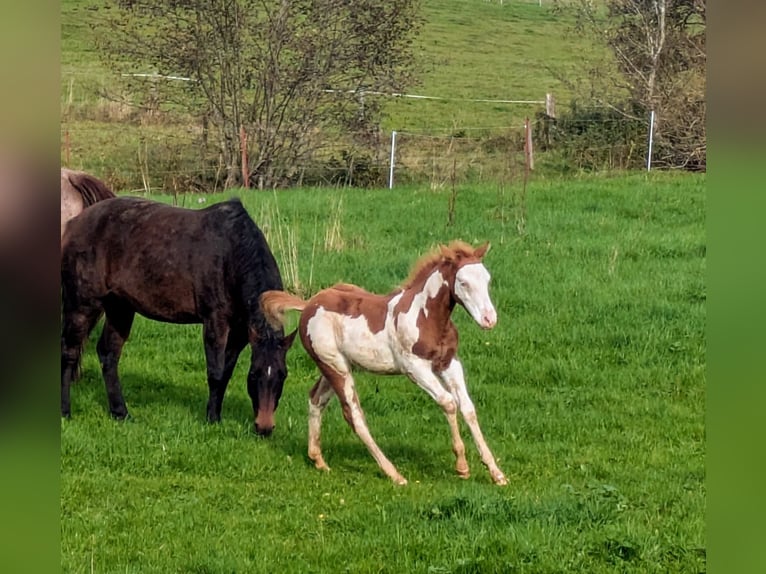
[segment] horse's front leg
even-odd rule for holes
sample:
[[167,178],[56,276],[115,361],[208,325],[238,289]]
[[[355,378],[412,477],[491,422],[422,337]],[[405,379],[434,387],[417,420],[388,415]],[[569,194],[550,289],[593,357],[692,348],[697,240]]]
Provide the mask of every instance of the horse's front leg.
[[457,402],[463,417],[469,427],[480,454],[482,461],[488,469],[494,482],[499,485],[507,485],[507,480],[504,474],[499,468],[492,453],[486,443],[479,425],[475,407],[467,392],[462,365],[457,359],[453,359],[447,369],[438,374]]
[[[207,378],[209,390],[209,398],[207,406],[207,420],[212,423],[220,422],[223,399],[234,364],[227,365],[227,341],[229,333],[229,327],[226,322],[213,316],[203,323],[203,337],[207,369]],[[231,365],[231,370],[226,368]]]
[[467,478],[471,475],[465,454],[465,447],[459,431],[457,416],[457,399],[444,388],[431,369],[431,363],[424,360],[422,362],[418,361],[412,365],[407,374],[418,386],[425,390],[442,409],[449,424],[452,442],[452,449],[456,459],[455,470],[461,478]]

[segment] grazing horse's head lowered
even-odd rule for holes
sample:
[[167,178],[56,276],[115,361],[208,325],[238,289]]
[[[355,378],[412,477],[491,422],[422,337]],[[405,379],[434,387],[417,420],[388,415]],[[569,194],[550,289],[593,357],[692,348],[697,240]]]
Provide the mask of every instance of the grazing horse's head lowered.
[[291,309],[301,310],[299,331],[303,345],[319,368],[321,376],[310,392],[309,413],[309,455],[318,469],[329,470],[321,452],[320,441],[322,413],[332,396],[338,395],[344,418],[364,443],[383,471],[397,484],[406,484],[406,480],[382,452],[371,436],[361,409],[352,374],[352,366],[383,374],[405,374],[428,393],[442,409],[450,426],[457,473],[464,478],[470,475],[457,420],[458,409],[469,427],[482,459],[495,483],[501,485],[508,483],[482,436],[474,406],[468,394],[461,362],[457,359],[458,333],[450,317],[456,304],[460,304],[483,329],[490,329],[497,324],[497,314],[489,295],[490,276],[482,261],[489,248],[489,243],[475,248],[463,242],[455,241],[421,258],[403,284],[387,295],[375,295],[353,285],[339,284],[319,292],[306,302],[282,291],[267,291],[260,297],[267,320],[278,326],[283,324],[285,311]]
[[255,336],[255,340],[251,342],[252,352],[250,368],[248,374],[248,392],[252,399],[255,418],[254,427],[256,432],[262,436],[269,436],[275,427],[274,416],[282,394],[284,382],[287,375],[285,356],[298,331],[294,331],[286,336],[270,334],[264,337]]
[[282,327],[268,324],[258,301],[261,292],[283,288],[280,273],[266,240],[239,200],[230,200],[199,210],[178,208],[145,199],[122,197],[96,203],[68,223],[62,242],[61,278],[63,315],[61,345],[61,416],[70,416],[70,385],[77,371],[83,343],[103,312],[106,318],[97,349],[107,390],[110,414],[119,419],[128,415],[117,370],[122,347],[129,336],[135,313],[168,323],[201,323],[206,361],[208,390],[207,419],[212,422],[220,421],[223,397],[241,351],[248,345],[252,348],[247,385],[253,408],[255,429],[260,435],[270,435],[274,427],[274,413],[279,403],[286,374],[286,354],[296,334],[285,336]]

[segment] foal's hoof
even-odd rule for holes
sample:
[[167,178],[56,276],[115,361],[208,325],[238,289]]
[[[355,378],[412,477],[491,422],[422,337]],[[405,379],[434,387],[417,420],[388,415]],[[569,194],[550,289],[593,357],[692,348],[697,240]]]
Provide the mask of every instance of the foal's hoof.
[[498,474],[493,476],[493,479],[496,485],[500,486],[504,486],[508,484],[508,482],[505,476],[501,473]]
[[398,476],[396,477],[392,477],[393,482],[398,486],[406,486],[408,483],[407,479],[406,479],[402,476]]
[[113,419],[121,421],[128,420],[131,418],[129,413],[126,409],[125,411],[111,411],[110,414]]

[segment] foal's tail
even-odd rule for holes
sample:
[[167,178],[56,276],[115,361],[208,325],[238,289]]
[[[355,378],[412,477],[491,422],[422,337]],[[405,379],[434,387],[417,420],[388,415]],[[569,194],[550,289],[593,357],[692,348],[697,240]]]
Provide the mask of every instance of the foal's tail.
[[283,328],[285,321],[285,311],[292,310],[297,310],[302,311],[306,306],[308,302],[284,291],[274,290],[270,290],[262,293],[260,297],[260,301],[261,307],[266,318],[270,325],[275,328]]

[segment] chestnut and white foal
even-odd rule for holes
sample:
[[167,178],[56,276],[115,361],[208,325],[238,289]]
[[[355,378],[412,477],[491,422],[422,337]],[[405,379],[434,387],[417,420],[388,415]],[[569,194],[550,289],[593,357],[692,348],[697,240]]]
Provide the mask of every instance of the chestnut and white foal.
[[307,301],[281,291],[268,291],[261,296],[261,303],[267,317],[280,327],[284,321],[284,311],[292,309],[301,310],[299,333],[304,347],[319,367],[321,376],[310,392],[308,453],[318,469],[330,470],[321,453],[320,441],[322,412],[334,394],[339,397],[344,418],[361,439],[384,472],[397,484],[403,485],[407,482],[376,444],[368,429],[351,374],[352,365],[372,372],[384,374],[405,374],[432,397],[444,411],[451,431],[457,473],[465,479],[470,475],[456,415],[459,409],[472,434],[482,460],[497,485],[506,485],[507,481],[486,443],[479,425],[475,408],[467,392],[462,365],[456,355],[459,336],[450,316],[456,303],[460,303],[483,329],[492,329],[497,321],[496,311],[490,299],[488,287],[491,276],[481,261],[489,248],[488,242],[476,249],[458,240],[419,259],[403,285],[387,295],[372,294],[354,285],[339,284],[319,292]]

